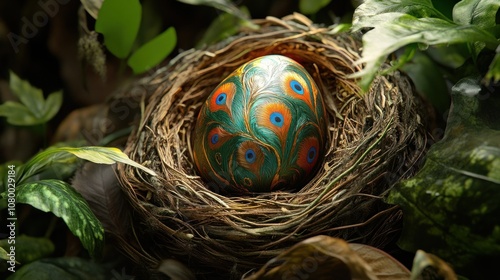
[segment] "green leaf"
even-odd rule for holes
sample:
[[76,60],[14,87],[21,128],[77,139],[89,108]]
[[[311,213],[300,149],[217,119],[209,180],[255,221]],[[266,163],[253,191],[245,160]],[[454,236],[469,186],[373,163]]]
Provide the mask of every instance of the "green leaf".
[[104,43],[110,52],[119,58],[124,59],[130,54],[139,30],[141,19],[142,8],[140,2],[137,0],[105,0],[100,8],[95,26],[95,30],[104,35]]
[[62,104],[62,91],[58,91],[52,93],[48,95],[46,100],[45,101],[44,106],[42,112],[42,120],[43,120],[47,121],[51,119],[56,115],[60,108]]
[[[10,261],[10,255],[9,257],[10,252],[10,248],[6,247],[9,249],[5,249],[2,247],[0,247],[0,258],[1,260]],[[0,265],[0,271],[6,270],[2,265],[4,264]],[[17,264],[21,264],[16,260],[15,263]],[[3,263],[5,263],[4,261]]]
[[164,30],[163,21],[163,16],[162,11],[158,9],[158,2],[152,1],[141,1],[142,9],[142,13],[140,27],[134,45],[133,49],[135,50],[139,46],[143,45],[157,36]]
[[367,0],[357,7],[353,15],[353,30],[356,31],[362,28],[367,27],[371,17],[378,15],[389,13],[398,13],[407,14],[418,18],[431,17],[440,18],[444,20],[450,20],[436,9],[433,5],[431,0],[387,0],[383,1],[375,0]]
[[87,147],[74,148],[72,147],[64,147],[58,148],[62,151],[65,151],[73,154],[78,157],[95,163],[106,164],[113,164],[119,162],[133,166],[142,170],[146,172],[151,175],[156,176],[156,174],[154,171],[139,164],[130,159],[127,155],[117,148],[107,147],[89,146]]
[[128,64],[133,70],[135,74],[139,74],[144,72],[150,69],[158,64],[170,54],[173,50],[176,44],[177,40],[175,29],[171,27],[159,35],[154,38],[150,41],[143,45],[131,55],[127,62]]
[[102,249],[104,240],[104,230],[101,224],[90,208],[88,204],[81,195],[72,188],[68,183],[58,180],[48,179],[17,186],[16,197],[16,202],[28,204],[44,212],[51,212],[56,216],[62,218],[72,233],[79,238],[82,243],[83,247],[87,249],[92,256],[99,255]]
[[[497,0],[462,0],[454,6],[453,13],[453,18],[455,22],[464,25],[468,25],[472,24],[486,30],[492,29],[496,24],[496,14],[500,6],[500,2]],[[469,44],[474,60],[477,56],[485,46],[484,42],[472,42]]]
[[62,93],[61,91],[50,93],[45,101],[42,91],[30,85],[29,82],[22,80],[14,73],[10,71],[10,86],[13,92],[19,99],[21,103],[10,101],[8,101],[0,105],[0,116],[7,117],[7,121],[11,124],[16,125],[34,125],[46,123],[56,115],[62,104]]
[[20,79],[14,72],[10,71],[9,85],[14,94],[18,97],[22,104],[26,106],[36,117],[41,118],[42,114],[41,113],[43,109],[44,100],[42,90],[34,87],[27,81]]
[[347,32],[352,28],[352,24],[348,23],[339,23],[341,24],[336,24],[329,26],[329,29],[328,34],[332,34],[331,35],[340,33]]
[[7,118],[7,122],[13,125],[26,126],[40,124],[39,118],[38,118],[24,105],[17,102],[10,101],[6,101],[6,102],[0,105],[0,116],[3,116]]
[[299,11],[304,14],[314,14],[318,12],[319,10],[327,5],[332,1],[330,0],[300,0],[299,3]]
[[[14,239],[11,239],[9,244],[9,239],[0,240],[0,247],[4,249],[9,252],[11,246],[15,246],[15,251],[16,261],[22,264],[26,264],[42,258],[48,256],[53,253],[55,249],[54,245],[50,239],[43,237],[33,237],[25,235],[19,235]],[[13,240],[16,243],[12,243]]]
[[[443,45],[430,47],[425,50],[425,54],[429,56],[432,60],[436,62],[437,64],[450,69],[456,69],[464,65],[464,64],[470,56],[470,53],[465,44],[457,44],[453,45]],[[455,82],[462,78],[464,74],[459,73],[460,76]]]
[[458,273],[474,279],[482,279],[481,275],[494,275],[495,264],[500,260],[500,208],[500,196],[500,132],[500,95],[490,89],[481,88],[479,77],[464,78],[453,87],[453,103],[444,137],[441,141],[433,145],[427,154],[425,164],[416,176],[401,183],[391,190],[387,199],[389,203],[400,205],[403,210],[403,231],[399,244],[404,250],[414,251],[421,249],[430,252],[451,263]]
[[363,70],[351,75],[352,79],[361,77],[360,84],[363,90],[367,91],[379,68],[386,59],[388,55],[406,45],[415,43],[427,45],[450,44],[481,41],[496,46],[497,42],[496,38],[490,33],[479,27],[472,25],[463,26],[449,21],[438,18],[417,18],[408,14],[398,13],[386,13],[372,16],[359,21],[356,28],[365,27],[376,27],[363,35],[363,45],[362,58],[357,63],[366,63]]
[[383,75],[389,73],[391,73],[405,65],[406,65],[406,63],[412,60],[415,55],[417,51],[418,46],[415,44],[411,44],[402,48],[403,51],[399,53],[397,59],[391,61],[390,66],[389,68],[385,69],[380,73]]
[[[10,188],[14,187],[16,186],[12,183],[15,183],[16,179],[16,166],[20,165],[20,162],[16,161],[10,161],[0,165],[0,193],[6,192]],[[8,206],[8,200],[6,199],[0,199],[0,209],[6,209]]]
[[489,66],[489,68],[487,74],[485,75],[485,79],[488,80],[493,80],[493,82],[497,82],[500,81],[500,45],[499,45],[496,50],[496,53],[493,59],[493,60]]
[[453,9],[453,20],[457,23],[464,25],[473,24],[483,28],[490,28],[496,26],[496,14],[500,6],[500,1],[496,0],[462,0],[455,5]]
[[35,176],[52,168],[56,168],[59,166],[65,166],[64,170],[68,170],[67,167],[72,167],[67,173],[59,173],[59,179],[63,180],[67,179],[67,176],[71,175],[78,165],[78,159],[73,155],[60,150],[56,147],[50,147],[45,150],[38,153],[25,163],[25,164],[17,166],[16,183],[18,184],[22,184],[26,182],[41,179]]
[[420,51],[417,51],[414,56],[412,61],[406,64],[402,68],[412,80],[416,88],[418,93],[425,97],[440,113],[444,113],[449,107],[450,101],[447,83],[439,69],[438,65],[424,53]]
[[99,264],[89,260],[73,257],[65,257],[61,258],[42,259],[21,267],[17,272],[12,274],[6,279],[11,280],[35,279],[40,280],[80,280],[93,279],[97,280],[116,279],[130,279],[131,276],[116,274],[118,275],[109,275],[107,268]]

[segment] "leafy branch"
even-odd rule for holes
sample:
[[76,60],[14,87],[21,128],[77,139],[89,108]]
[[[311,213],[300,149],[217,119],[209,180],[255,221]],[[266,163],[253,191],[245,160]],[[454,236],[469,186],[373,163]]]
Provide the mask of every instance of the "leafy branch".
[[351,78],[360,78],[360,84],[363,90],[367,91],[371,83],[377,74],[380,67],[390,54],[403,47],[414,44],[424,49],[431,45],[446,45],[464,43],[468,45],[470,56],[475,60],[480,52],[485,48],[497,52],[490,66],[486,78],[496,81],[500,80],[500,52],[498,36],[495,31],[497,26],[495,20],[496,13],[500,6],[500,2],[493,0],[463,0],[455,5],[453,11],[453,19],[449,19],[434,7],[431,0],[405,0],[401,1],[391,0],[387,1],[367,0],[356,9],[353,18],[353,31],[371,29],[363,35],[363,46],[362,57],[357,63],[365,63],[364,69],[352,75]]
[[[116,148],[100,147],[88,146],[90,147],[51,147],[37,154],[24,164],[17,167],[16,178],[16,203],[24,203],[45,212],[51,212],[56,216],[62,218],[73,234],[78,237],[90,254],[95,256],[100,254],[104,240],[104,228],[92,211],[86,200],[68,183],[60,179],[46,178],[39,178],[39,174],[51,167],[63,164],[72,166],[74,171],[79,164],[75,157],[101,164],[112,164],[119,162],[134,166],[154,176],[155,172],[129,159],[127,155]],[[8,195],[5,191],[0,196],[0,204],[2,208],[6,208]],[[6,190],[6,180],[1,180],[0,185],[0,190]]]
[[100,8],[95,26],[95,30],[104,36],[104,43],[109,51],[118,58],[127,59],[127,63],[132,69],[135,74],[140,74],[150,69],[158,64],[168,56],[173,51],[177,41],[177,36],[174,28],[171,27],[161,33],[148,42],[142,45],[134,51],[133,50],[140,28],[142,16],[142,8],[141,3],[137,0],[104,0]]

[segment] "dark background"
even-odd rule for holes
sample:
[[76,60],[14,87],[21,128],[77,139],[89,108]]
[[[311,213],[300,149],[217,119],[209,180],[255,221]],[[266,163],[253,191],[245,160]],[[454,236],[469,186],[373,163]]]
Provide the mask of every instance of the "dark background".
[[[83,65],[79,59],[77,45],[80,32],[78,13],[80,0],[53,0],[60,8],[54,16],[49,16],[49,21],[40,27],[36,27],[31,38],[25,38],[22,32],[31,31],[26,29],[26,21],[32,23],[36,20],[43,22],[43,18],[36,19],[37,11],[44,11],[37,0],[26,0],[16,1],[0,0],[0,98],[2,102],[16,99],[8,89],[9,70],[14,72],[23,79],[27,80],[34,86],[43,90],[45,96],[54,91],[63,89],[63,106],[55,118],[43,129],[39,127],[12,127],[5,122],[5,118],[0,118],[0,162],[15,160],[25,161],[32,155],[49,144],[60,122],[73,110],[105,101],[113,92],[117,85],[115,74],[119,62],[107,52],[107,77],[104,82],[90,67]],[[194,47],[212,21],[223,12],[212,7],[190,5],[171,0],[143,0],[142,5],[151,7],[157,17],[161,19],[163,29],[174,26],[179,40],[176,49],[168,58],[173,57],[180,51]],[[278,0],[270,1],[266,0],[248,1],[235,1],[236,6],[246,6],[250,13],[251,18],[264,18],[268,16],[282,17],[299,10],[298,1]],[[329,5],[311,17],[314,21],[328,24],[341,21],[350,22],[356,1],[332,1]],[[92,17],[87,16],[88,26],[91,30],[95,22]],[[27,40],[18,39],[15,34]],[[41,0],[45,3],[51,0]]]

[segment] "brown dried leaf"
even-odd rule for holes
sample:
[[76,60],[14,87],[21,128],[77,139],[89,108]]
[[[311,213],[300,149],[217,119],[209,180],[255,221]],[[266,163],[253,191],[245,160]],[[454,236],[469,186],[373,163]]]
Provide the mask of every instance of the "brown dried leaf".
[[406,280],[410,278],[410,271],[402,264],[387,253],[377,248],[371,246],[360,244],[349,244],[349,247],[353,250],[363,259],[368,263],[375,274],[380,280],[386,279],[389,280]]
[[106,231],[118,237],[126,236],[130,229],[131,209],[127,202],[126,198],[121,189],[115,173],[114,166],[110,165],[96,164],[91,162],[87,162],[77,171],[71,185],[82,195],[89,204],[91,209],[100,221]]
[[425,269],[430,267],[434,269],[435,273],[440,276],[440,279],[449,280],[456,280],[457,276],[453,270],[447,263],[436,256],[432,254],[427,253],[419,249],[416,253],[413,263],[412,271],[411,276],[411,280],[422,279],[423,273]]
[[355,251],[351,249],[348,243],[340,239],[327,236],[316,236],[300,242],[267,263],[260,270],[244,279],[249,280],[260,279],[258,280],[273,279],[333,279],[337,280],[364,279],[374,280],[378,279],[371,267]]

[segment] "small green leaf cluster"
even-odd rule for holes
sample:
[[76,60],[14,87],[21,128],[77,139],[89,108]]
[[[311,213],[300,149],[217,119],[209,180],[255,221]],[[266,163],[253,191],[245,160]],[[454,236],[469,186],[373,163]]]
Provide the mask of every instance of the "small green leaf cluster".
[[62,92],[60,91],[54,92],[48,95],[47,99],[44,99],[42,91],[30,85],[28,81],[22,80],[14,73],[10,71],[10,87],[12,91],[19,99],[21,103],[13,101],[7,101],[0,105],[0,116],[7,117],[7,122],[13,125],[28,126],[43,124],[47,122],[55,116],[59,110],[62,104]]
[[100,9],[95,26],[95,30],[104,36],[104,43],[107,48],[112,54],[121,59],[126,59],[128,66],[130,66],[135,74],[140,74],[150,69],[158,64],[168,56],[173,51],[177,41],[177,36],[174,28],[171,27],[161,33],[148,42],[144,44],[137,49],[133,50],[140,28],[142,13],[142,6],[138,0],[104,0]]

